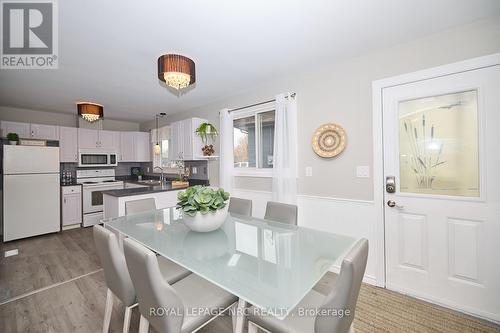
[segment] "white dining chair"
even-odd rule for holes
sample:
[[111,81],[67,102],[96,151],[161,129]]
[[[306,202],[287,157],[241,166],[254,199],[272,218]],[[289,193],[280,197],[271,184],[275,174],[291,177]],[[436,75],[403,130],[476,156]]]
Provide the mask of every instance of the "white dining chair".
[[[120,248],[115,234],[109,230],[99,225],[93,226],[93,233],[96,249],[104,272],[107,289],[105,312],[102,332],[107,333],[109,330],[114,298],[115,295],[122,303],[125,307],[125,313],[123,325],[123,332],[125,333],[129,331],[130,322],[132,309],[137,305],[136,294],[132,281],[129,274],[124,255]],[[174,283],[189,275],[189,271],[169,261],[160,261],[159,269],[162,279],[170,283]]]
[[[150,250],[128,237],[124,242],[124,249],[127,265],[139,302],[139,310],[141,314],[139,333],[147,333],[150,324],[158,332],[179,333],[191,332],[200,328],[216,317],[212,312],[228,308],[238,300],[235,296],[195,274],[192,274],[176,283],[170,284],[162,278],[156,255]],[[161,315],[156,315],[155,309],[163,309]],[[193,309],[204,309],[204,311],[193,312]]]
[[[254,307],[250,308],[248,319],[248,333],[256,333],[258,328],[274,333],[353,333],[354,329],[352,325],[355,313],[356,305],[367,262],[368,252],[368,240],[360,239],[343,259],[340,272],[330,293],[326,297],[312,289],[291,312],[285,319],[280,320],[270,315],[264,315]],[[301,315],[311,310],[322,315],[313,316]]]
[[231,197],[230,200],[228,210],[231,213],[249,217],[252,216],[252,200],[244,199],[233,197]]
[[298,209],[297,205],[286,204],[278,202],[268,201],[266,205],[266,209],[264,219],[270,220],[274,221],[288,224],[297,225],[298,213]]

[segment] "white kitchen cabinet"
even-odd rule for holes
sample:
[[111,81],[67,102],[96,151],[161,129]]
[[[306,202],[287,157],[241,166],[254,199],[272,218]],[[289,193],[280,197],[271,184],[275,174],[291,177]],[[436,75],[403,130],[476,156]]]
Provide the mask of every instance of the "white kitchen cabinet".
[[195,132],[201,123],[208,121],[200,118],[190,118],[181,121],[175,122],[171,124],[171,144],[170,148],[172,152],[171,156],[173,160],[198,160],[202,155],[202,148],[204,144],[199,136]]
[[151,148],[150,137],[148,132],[121,132],[121,155],[120,162],[151,162]]
[[98,148],[98,140],[99,142],[98,130],[88,129],[82,128],[78,128],[78,149],[87,149]]
[[120,132],[103,130],[97,130],[81,128],[78,128],[78,149],[86,149],[101,148],[106,150],[115,151],[119,152],[120,148]]
[[135,162],[136,157],[135,152],[135,132],[122,132],[120,133],[121,141],[121,152],[120,161],[123,162]]
[[31,138],[31,134],[30,125],[29,123],[16,122],[6,121],[1,121],[0,125],[2,133],[2,137],[6,137],[8,133],[14,133],[18,134],[19,138]]
[[31,133],[31,137],[35,139],[54,140],[59,140],[59,128],[60,127],[51,125],[35,124],[31,123],[33,124],[30,124]]
[[147,132],[136,132],[135,137],[136,157],[136,161],[141,162],[147,162],[151,161],[151,145],[150,134]]
[[60,162],[78,162],[78,129],[73,127],[64,127],[60,126],[59,129],[59,136],[60,158]]
[[181,121],[171,123],[171,131],[169,151],[169,160],[177,160],[182,159],[183,145],[183,122]]
[[82,207],[81,186],[63,186],[62,189],[62,224],[61,222],[63,228],[67,226],[73,225],[77,225],[82,223]]
[[98,133],[99,140],[98,138],[100,148],[107,149],[105,150],[119,151],[120,147],[120,132],[103,130],[99,130]]

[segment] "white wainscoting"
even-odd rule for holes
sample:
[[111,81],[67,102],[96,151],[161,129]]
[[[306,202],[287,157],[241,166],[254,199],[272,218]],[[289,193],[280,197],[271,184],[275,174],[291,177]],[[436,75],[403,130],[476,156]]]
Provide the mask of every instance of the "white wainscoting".
[[[377,271],[376,252],[376,210],[373,202],[369,201],[302,195],[298,195],[298,210],[299,214],[298,221],[299,225],[310,228],[342,234],[358,238],[364,237],[369,240],[370,251],[365,275],[364,282],[377,285],[376,274]],[[261,218],[265,215],[266,202],[271,200],[272,196],[271,192],[258,191],[242,189],[233,189],[232,196],[253,200],[253,216]],[[331,271],[338,273],[340,267],[332,267]]]

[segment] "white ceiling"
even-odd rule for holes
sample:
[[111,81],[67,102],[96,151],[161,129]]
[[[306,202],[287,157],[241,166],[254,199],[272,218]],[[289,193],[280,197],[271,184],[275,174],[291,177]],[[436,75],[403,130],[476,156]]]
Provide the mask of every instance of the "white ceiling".
[[[59,2],[59,70],[0,70],[0,105],[64,112],[76,113],[75,101],[88,100],[104,104],[105,117],[137,121],[151,120],[157,112],[175,113],[227,97],[267,79],[328,61],[333,61],[413,39],[455,26],[500,13],[500,0],[374,0],[285,1],[255,0],[251,1],[137,0],[72,0]],[[197,82],[195,88],[180,96],[174,94],[157,80],[156,60],[160,54],[177,52],[190,57],[196,62]]]

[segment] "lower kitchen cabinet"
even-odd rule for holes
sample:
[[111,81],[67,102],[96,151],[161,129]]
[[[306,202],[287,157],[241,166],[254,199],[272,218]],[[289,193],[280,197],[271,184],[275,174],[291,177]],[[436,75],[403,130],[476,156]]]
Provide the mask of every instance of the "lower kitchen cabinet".
[[73,186],[65,186],[61,187],[62,195],[61,194],[62,206],[62,215],[61,213],[62,221],[62,229],[68,229],[72,227],[79,227],[82,222],[82,191],[80,185]]

